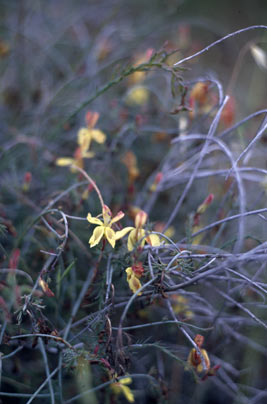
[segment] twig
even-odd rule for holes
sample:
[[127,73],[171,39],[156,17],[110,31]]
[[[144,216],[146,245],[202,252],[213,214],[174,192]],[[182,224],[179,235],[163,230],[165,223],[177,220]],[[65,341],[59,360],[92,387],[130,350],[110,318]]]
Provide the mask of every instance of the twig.
[[267,26],[263,25],[253,25],[255,26],[251,26],[238,30],[227,35],[214,42],[201,50],[181,60],[174,64],[174,66],[177,66],[202,54],[206,52],[213,47],[217,45],[227,39],[240,34],[247,31],[255,29],[267,29]]
[[58,371],[59,369],[58,367],[53,370],[53,371],[44,381],[35,392],[35,393],[32,394],[30,399],[28,400],[26,404],[30,404],[38,395],[38,394],[52,378]]
[[38,338],[40,349],[40,350],[42,354],[45,368],[47,379],[48,377],[48,384],[50,393],[51,403],[51,404],[55,404],[55,397],[52,383],[50,375],[50,371],[48,361],[47,355],[45,349],[44,344],[41,338]]

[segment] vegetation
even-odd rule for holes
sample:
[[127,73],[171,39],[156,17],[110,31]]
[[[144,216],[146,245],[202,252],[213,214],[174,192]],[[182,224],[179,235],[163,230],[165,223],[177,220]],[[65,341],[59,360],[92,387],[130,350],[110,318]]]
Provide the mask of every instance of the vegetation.
[[[111,9],[102,9],[93,2],[72,10],[69,2],[31,4],[23,0],[18,11],[3,2],[0,44],[1,103],[0,281],[0,342],[1,398],[3,403],[122,403],[126,402],[147,403],[263,403],[267,396],[264,371],[266,356],[265,344],[267,327],[266,304],[267,285],[266,266],[266,144],[267,114],[265,93],[267,58],[262,42],[267,26],[251,26],[211,41],[209,45],[194,42],[190,24],[179,24],[178,31],[170,30],[170,40],[156,48],[141,31],[144,41],[138,48],[124,24],[116,31]],[[210,68],[200,74],[195,71],[197,61],[212,52],[215,58],[221,45],[237,39],[244,43],[236,57],[229,82]],[[247,57],[251,81],[247,101],[237,84]],[[95,16],[102,12],[101,24]]]

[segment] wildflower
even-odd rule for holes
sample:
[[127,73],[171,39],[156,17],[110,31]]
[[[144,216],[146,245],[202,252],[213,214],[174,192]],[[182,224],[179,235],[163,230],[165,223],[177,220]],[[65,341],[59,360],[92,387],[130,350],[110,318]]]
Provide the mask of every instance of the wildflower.
[[[194,367],[197,372],[200,373],[203,371],[203,367],[202,363],[201,358],[196,349],[194,348],[192,349],[191,350],[188,359],[188,364],[189,364]],[[208,355],[205,349],[202,349],[200,350],[205,362],[207,368],[209,369],[210,365],[210,363]]]
[[100,130],[99,129],[95,129],[95,126],[99,118],[99,113],[90,111],[88,111],[86,115],[86,118],[87,128],[81,128],[78,134],[78,138],[80,132],[83,131],[84,136],[89,139],[89,145],[90,147],[90,142],[93,140],[100,144],[104,143],[106,139],[106,135]]
[[140,247],[143,247],[146,242],[153,246],[160,246],[160,240],[157,235],[148,233],[143,227],[145,225],[148,216],[147,213],[141,210],[135,215],[135,227],[126,227],[120,231],[116,232],[116,240],[120,239],[128,233],[129,233],[127,246],[129,251],[132,251],[140,241]]
[[115,247],[115,243],[118,239],[115,232],[112,228],[112,225],[124,217],[124,213],[121,211],[113,218],[110,210],[108,206],[104,204],[102,211],[103,222],[98,217],[94,217],[88,212],[87,219],[90,223],[98,225],[94,230],[93,234],[89,240],[89,243],[91,248],[98,244],[102,238],[102,236],[106,238],[113,248]]
[[[76,149],[74,153],[74,157],[72,158],[65,157],[56,159],[56,164],[59,166],[68,166],[73,164],[80,168],[84,167],[83,159],[86,158],[90,158],[94,157],[94,153],[89,151],[88,150],[90,145],[90,141],[89,140],[82,131],[82,128],[78,133],[78,138],[77,142],[79,146]],[[71,171],[75,173],[75,168],[72,168]]]
[[[141,283],[138,278],[134,273],[132,269],[132,267],[129,267],[125,270],[127,274],[127,281],[129,285],[129,287],[134,294],[138,289],[142,288],[141,287]],[[140,293],[137,295],[141,295],[141,291]]]
[[[104,143],[106,139],[106,135],[100,130],[94,128],[99,118],[99,113],[90,111],[88,111],[86,115],[86,119],[87,127],[84,127],[79,130],[77,136],[77,142],[78,146],[74,153],[74,157],[72,158],[63,157],[56,160],[56,164],[60,166],[66,166],[74,164],[80,168],[84,167],[83,160],[85,158],[90,158],[94,157],[94,153],[91,151],[89,151],[91,144],[92,140],[93,140],[100,144]],[[71,170],[75,173],[75,168]]]
[[[204,369],[201,356],[196,348],[192,348],[189,354],[187,361],[187,363],[193,367],[198,372],[196,373],[201,373]],[[201,349],[201,347],[204,341],[204,337],[198,334],[197,334],[194,340],[200,351],[205,363],[206,369],[204,370],[209,371],[210,367],[210,361],[206,350],[205,349]]]
[[[134,293],[139,289],[141,288],[141,281],[140,283],[139,278],[143,275],[144,269],[142,263],[137,263],[131,267],[126,268],[127,277],[127,281],[132,292]],[[141,295],[141,291],[140,293],[137,295]]]
[[143,275],[144,271],[143,264],[141,262],[137,262],[132,266],[132,270],[135,276],[137,276],[139,278]]
[[139,105],[143,105],[147,103],[149,98],[149,93],[148,89],[143,86],[136,86],[131,89],[126,98],[127,105],[128,104],[132,106]]
[[131,390],[127,385],[132,383],[132,378],[128,377],[124,378],[119,380],[120,381],[115,382],[110,385],[113,392],[117,395],[121,394],[122,393],[128,401],[129,402],[133,403],[135,400],[134,401],[134,396]]

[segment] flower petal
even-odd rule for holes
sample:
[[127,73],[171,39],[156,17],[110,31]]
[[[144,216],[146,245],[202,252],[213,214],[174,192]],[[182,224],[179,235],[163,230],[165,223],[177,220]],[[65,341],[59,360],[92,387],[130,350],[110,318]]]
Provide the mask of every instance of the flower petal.
[[160,239],[158,235],[154,234],[149,234],[146,238],[147,243],[154,247],[159,246],[160,246]]
[[128,283],[129,281],[132,276],[133,275],[134,275],[132,268],[133,267],[127,267],[125,271],[127,274],[127,279]]
[[99,113],[94,111],[88,111],[86,114],[86,115],[85,119],[87,124],[89,128],[93,128],[96,124],[99,118]]
[[130,233],[128,237],[128,240],[127,245],[128,251],[132,251],[134,248],[137,240],[136,235],[137,229],[133,228],[133,229]]
[[[128,283],[130,288],[133,293],[136,293],[137,290],[141,288],[142,285],[141,284],[138,278],[134,275],[132,275],[129,279],[129,281],[127,278]],[[138,295],[139,296],[141,295],[141,291]]]
[[72,164],[76,161],[72,158],[58,158],[56,161],[56,165],[61,166],[67,166]]
[[77,138],[78,136],[77,142],[81,148],[82,151],[85,152],[89,149],[92,138],[91,131],[86,128],[82,128],[78,131]]
[[107,205],[103,205],[102,213],[104,222],[105,225],[109,224],[111,220],[112,215],[111,211]]
[[104,226],[97,226],[94,230],[94,231],[90,239],[89,238],[89,243],[91,248],[98,244],[103,236],[104,234]]
[[133,227],[127,227],[121,230],[116,232],[116,240],[118,240],[125,236],[128,232],[134,229]]
[[82,156],[84,157],[82,158],[91,158],[95,156],[95,153],[93,152],[83,152]]
[[125,397],[128,401],[129,402],[133,403],[135,400],[134,401],[134,396],[131,390],[128,386],[122,385],[121,384],[121,389]]
[[105,142],[106,138],[106,136],[101,130],[97,129],[93,129],[89,132],[91,132],[92,139],[94,139],[97,143],[102,144]]
[[136,214],[135,219],[135,227],[138,228],[142,228],[145,224],[147,220],[148,215],[147,214],[147,213],[142,210],[141,210]]
[[114,249],[115,246],[116,240],[116,234],[114,230],[109,227],[105,227],[104,233],[108,241]]
[[[146,233],[144,229],[138,229],[134,228],[130,233],[128,237],[128,241],[127,246],[129,251],[131,251],[138,245],[140,245],[142,247],[144,246],[145,242],[145,241],[144,237]],[[142,240],[140,243],[138,242],[141,240]]]
[[132,382],[132,378],[128,377],[124,378],[119,380],[121,381],[119,381],[120,383],[125,385],[133,383]]
[[90,213],[88,213],[87,217],[87,221],[88,219],[89,223],[96,224],[102,226],[103,224],[101,220],[95,217],[92,217]]
[[110,386],[114,394],[119,395],[121,392],[121,384],[118,382],[114,383],[113,382]]
[[112,218],[112,219],[110,223],[111,224],[112,224],[122,219],[124,216],[125,215],[124,212],[120,211]]
[[129,105],[134,106],[139,105],[143,105],[147,103],[149,99],[149,93],[148,89],[142,86],[136,86],[131,89],[126,98],[126,103]]
[[203,366],[201,362],[198,366],[197,364],[196,370],[199,374],[200,373],[203,371]]

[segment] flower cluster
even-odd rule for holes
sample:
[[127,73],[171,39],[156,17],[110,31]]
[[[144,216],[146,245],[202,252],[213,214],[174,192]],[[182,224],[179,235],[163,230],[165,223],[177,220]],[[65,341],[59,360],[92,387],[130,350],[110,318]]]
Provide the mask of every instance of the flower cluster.
[[127,400],[128,402],[132,403],[136,400],[134,400],[134,396],[131,390],[127,385],[131,384],[132,382],[132,378],[128,377],[125,377],[111,384],[110,386],[114,394],[117,395],[123,394]]
[[99,243],[104,235],[113,248],[115,247],[115,242],[120,239],[124,237],[129,232],[127,246],[129,251],[133,251],[139,244],[142,248],[146,242],[153,246],[160,246],[160,240],[159,236],[146,231],[143,227],[147,220],[147,215],[144,211],[140,210],[136,215],[135,220],[135,227],[127,227],[121,230],[116,232],[112,229],[112,225],[124,217],[124,214],[121,210],[112,220],[112,215],[110,210],[108,206],[104,204],[102,211],[103,222],[97,217],[93,217],[89,212],[86,219],[91,223],[97,225],[89,241],[90,247],[93,247]]
[[135,227],[127,227],[116,233],[117,240],[129,233],[128,238],[127,246],[129,251],[131,251],[138,246],[143,247],[146,242],[152,246],[160,246],[160,239],[158,235],[152,234],[146,231],[143,227],[146,224],[148,216],[147,213],[142,210],[139,210],[135,217]]
[[[97,245],[103,237],[104,237],[114,249],[116,241],[128,234],[128,239],[127,246],[129,251],[133,251],[136,247],[142,248],[146,242],[153,246],[160,246],[160,239],[158,235],[152,234],[144,229],[143,227],[146,223],[147,219],[147,213],[141,210],[139,210],[135,217],[135,227],[127,227],[116,232],[112,227],[114,224],[124,217],[124,213],[122,211],[118,212],[116,216],[112,218],[112,214],[108,206],[104,204],[102,211],[102,220],[98,217],[94,217],[88,212],[87,219],[89,223],[97,225],[93,232],[89,242],[91,248]],[[134,293],[142,286],[139,279],[142,275],[144,270],[141,263],[138,263],[130,267],[126,268],[127,277],[127,281],[132,292]]]
[[[99,113],[90,111],[88,111],[86,115],[86,119],[87,127],[84,127],[79,130],[77,136],[77,142],[78,146],[75,151],[73,158],[66,157],[58,158],[55,163],[59,166],[63,166],[74,165],[78,167],[83,169],[84,165],[83,158],[90,158],[94,157],[94,152],[89,151],[92,141],[95,141],[100,144],[104,143],[106,139],[106,135],[100,130],[94,128],[99,118]],[[75,168],[70,169],[75,172]]]

